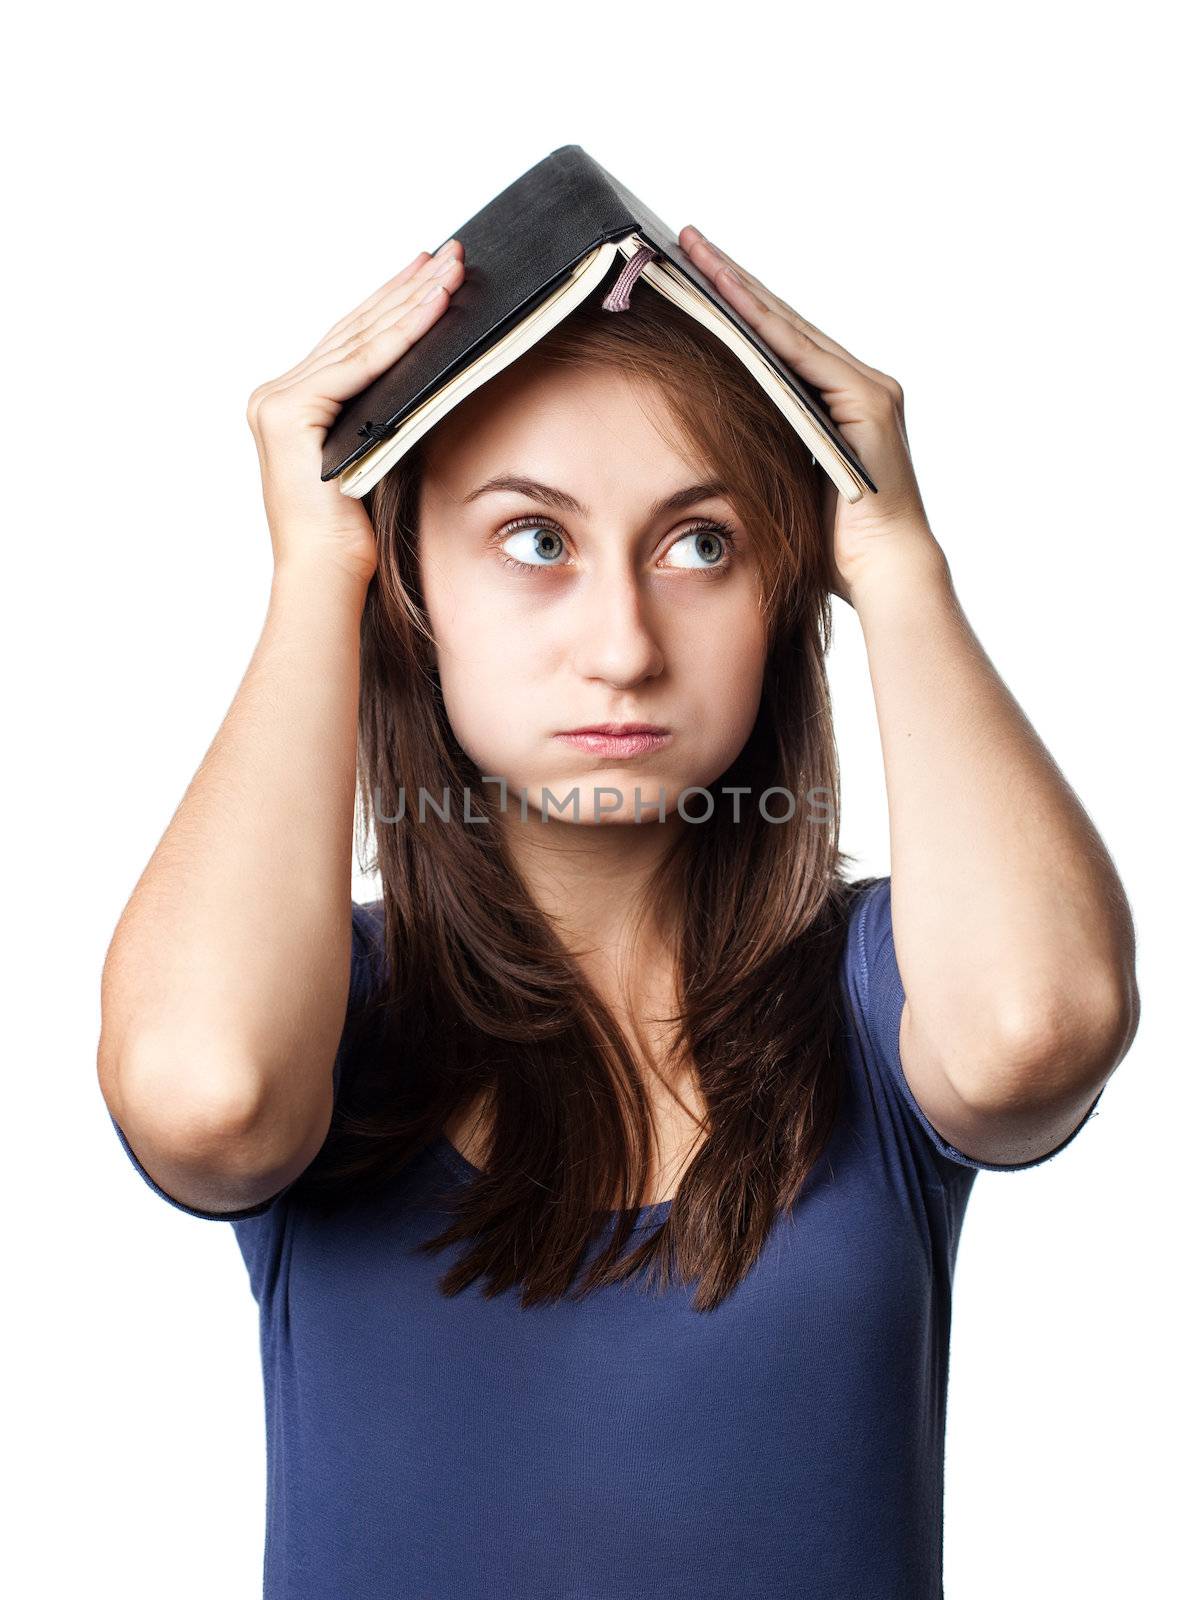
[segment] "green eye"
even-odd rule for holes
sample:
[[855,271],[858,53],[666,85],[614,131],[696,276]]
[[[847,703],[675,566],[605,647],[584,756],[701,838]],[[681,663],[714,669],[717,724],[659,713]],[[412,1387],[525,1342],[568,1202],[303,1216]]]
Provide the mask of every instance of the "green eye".
[[533,520],[527,525],[515,527],[501,545],[502,551],[509,552],[502,559],[507,566],[529,570],[561,564],[555,559],[563,552],[564,544],[561,534],[544,522]]
[[[532,516],[510,525],[499,546],[501,562],[505,567],[522,574],[563,566],[566,547],[562,534],[544,518]],[[674,541],[663,563],[678,569],[718,574],[729,568],[737,536],[727,524],[715,521],[707,521],[689,530]]]
[[677,552],[683,552],[685,559],[678,561],[669,560],[669,564],[692,570],[700,570],[721,568],[729,562],[729,550],[735,543],[733,532],[724,525],[715,523],[707,523],[689,531],[674,543],[669,552],[669,558]]

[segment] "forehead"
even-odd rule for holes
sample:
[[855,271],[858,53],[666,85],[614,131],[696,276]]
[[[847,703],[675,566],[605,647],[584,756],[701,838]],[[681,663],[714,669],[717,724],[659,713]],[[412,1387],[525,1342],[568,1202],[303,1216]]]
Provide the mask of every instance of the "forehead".
[[677,432],[659,387],[612,368],[553,364],[525,358],[507,369],[462,402],[427,438],[421,498],[429,504],[460,502],[481,482],[500,473],[518,474],[563,487],[588,507],[645,503],[698,476],[713,476],[709,463],[700,462]]

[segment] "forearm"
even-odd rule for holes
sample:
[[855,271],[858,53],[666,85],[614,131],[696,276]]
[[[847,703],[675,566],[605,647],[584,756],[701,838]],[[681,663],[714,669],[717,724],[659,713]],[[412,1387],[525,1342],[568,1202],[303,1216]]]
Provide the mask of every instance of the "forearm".
[[[336,570],[314,567],[276,571],[263,631],[231,707],[121,916],[106,960],[102,986],[101,1079],[127,1093],[138,1074],[153,1076],[155,1091],[185,1105],[271,1106],[304,1117],[323,1091],[344,1020],[350,960],[348,910],[350,892],[359,673],[359,627],[366,588]],[[291,1101],[278,1093],[288,1083]]]
[[1096,1040],[1099,1056],[1111,1055],[1130,1022],[1134,998],[1132,925],[1124,893],[1104,845],[1076,797],[985,654],[961,609],[942,552],[932,539],[926,552],[884,563],[864,576],[851,595],[864,633],[881,737],[890,817],[892,900],[895,942],[914,1027],[951,1062],[993,1061],[985,1041],[999,1041],[1019,1058],[1026,1044],[1046,1057],[1049,1041],[1064,1040],[1066,1074],[1089,1069],[1081,1050]]

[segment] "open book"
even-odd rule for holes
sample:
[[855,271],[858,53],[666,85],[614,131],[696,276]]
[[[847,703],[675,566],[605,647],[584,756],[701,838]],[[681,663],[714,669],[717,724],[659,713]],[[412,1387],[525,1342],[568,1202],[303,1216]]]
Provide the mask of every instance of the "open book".
[[781,360],[687,257],[665,225],[577,144],[557,149],[508,187],[452,235],[464,244],[465,277],[439,318],[399,360],[342,408],[325,438],[322,481],[337,477],[343,494],[361,498],[454,406],[530,348],[606,280],[616,263],[620,270],[607,302],[620,310],[633,273],[699,321],[734,353],[783,413],[843,496],[853,502],[877,488],[834,424],[819,393]]

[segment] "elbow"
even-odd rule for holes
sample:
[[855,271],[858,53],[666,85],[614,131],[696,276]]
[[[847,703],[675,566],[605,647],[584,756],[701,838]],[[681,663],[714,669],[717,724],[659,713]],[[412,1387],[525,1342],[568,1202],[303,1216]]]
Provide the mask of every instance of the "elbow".
[[236,1191],[249,1182],[252,1186],[272,1160],[265,1131],[269,1121],[256,1074],[224,1058],[194,1062],[137,1044],[115,1054],[102,1042],[98,1055],[98,1078],[107,1110],[137,1151],[173,1179]]
[[[984,1110],[1053,1110],[1094,1098],[1128,1052],[1140,1023],[1140,1001],[1134,971],[1108,972],[1091,977],[1079,974],[1065,990],[1035,999],[1026,997],[999,1012],[989,1033],[988,1047],[975,1053],[976,1068],[969,1081],[956,1083],[965,1100]],[[972,1053],[960,1056],[961,1061],[974,1061]]]
[[109,1111],[146,1171],[165,1192],[189,1205],[214,1210],[235,1210],[255,1204],[280,1192],[308,1166],[327,1136],[333,1107],[332,1074],[321,1079],[320,1106],[295,1096],[269,1093],[268,1079],[234,1051],[215,1048],[194,1058],[172,1053],[146,1041],[115,1055],[102,1044],[99,1059],[100,1086]]
[[303,1170],[319,1146],[325,1133],[306,1124],[298,1133],[290,1115],[273,1114],[254,1087],[254,1075],[233,1073],[223,1064],[211,1071],[181,1072],[177,1062],[168,1067],[152,1056],[139,1056],[108,1067],[101,1086],[110,1113],[145,1172],[163,1192],[184,1205],[210,1212],[236,1212],[277,1195]]

